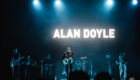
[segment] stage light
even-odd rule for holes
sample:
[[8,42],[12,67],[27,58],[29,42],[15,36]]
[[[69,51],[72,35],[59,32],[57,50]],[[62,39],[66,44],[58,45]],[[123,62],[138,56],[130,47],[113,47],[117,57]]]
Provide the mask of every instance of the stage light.
[[108,4],[110,5],[114,2],[112,0],[108,0]]
[[41,4],[39,0],[33,0],[33,5],[36,10],[41,10]]
[[115,4],[116,3],[112,0],[105,0],[105,11],[107,11],[107,12],[111,10]]
[[62,0],[61,1],[59,0],[55,0],[54,2],[54,6],[57,13],[58,14],[62,12],[64,8],[64,5]]
[[60,3],[60,1],[58,0],[55,2],[58,6]]
[[133,0],[133,4],[137,4],[137,0]]
[[36,0],[34,2],[34,4],[38,4],[38,1]]

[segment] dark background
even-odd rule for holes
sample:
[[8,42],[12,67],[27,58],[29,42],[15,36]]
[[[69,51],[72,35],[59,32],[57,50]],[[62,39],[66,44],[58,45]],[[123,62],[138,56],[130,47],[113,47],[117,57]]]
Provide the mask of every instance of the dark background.
[[[127,59],[129,63],[127,67],[127,71],[128,75],[127,78],[133,77],[137,80],[140,79],[139,72],[140,74],[140,56],[139,51],[140,47],[139,44],[139,40],[140,34],[139,36],[140,18],[140,4],[132,5],[132,0],[120,1],[114,1],[114,4],[112,8],[108,9],[104,4],[106,0],[88,0],[90,1],[82,0],[60,0],[63,2],[63,6],[59,7],[55,6],[54,1],[52,0],[40,0],[40,9],[33,4],[33,0],[5,0],[5,2],[1,2],[2,4],[1,14],[2,24],[1,28],[2,36],[1,40],[2,43],[1,54],[5,54],[3,55],[2,60],[5,69],[4,73],[7,75],[10,75],[9,61],[14,49],[17,48],[19,53],[23,56],[31,55],[31,58],[37,61],[37,65],[39,61],[47,56],[47,54],[51,54],[52,58],[55,61],[54,74],[55,75],[61,74],[63,70],[63,64],[61,58],[65,51],[66,47],[70,46],[74,54],[75,60],[76,60],[83,56],[87,56],[89,59],[89,54],[85,50],[86,48],[91,55],[93,66],[96,73],[103,72],[103,62],[104,64],[106,59],[105,57],[108,53],[111,57],[111,64],[116,66],[112,66],[112,77],[119,79],[119,67],[115,63],[116,60],[121,52],[126,52]],[[55,29],[64,29],[65,33],[66,33],[68,29],[80,29],[82,30],[86,28],[91,29],[105,29],[107,30],[111,28],[115,29],[115,39],[106,39],[100,38],[90,39],[92,38],[84,39],[83,38],[77,39],[54,39],[53,36]],[[7,78],[9,77],[4,77]]]

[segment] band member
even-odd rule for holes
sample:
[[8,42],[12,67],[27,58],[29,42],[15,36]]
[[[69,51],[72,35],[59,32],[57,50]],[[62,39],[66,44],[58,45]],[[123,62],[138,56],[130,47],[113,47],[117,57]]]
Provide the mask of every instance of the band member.
[[50,54],[48,54],[47,58],[43,61],[44,67],[44,75],[43,75],[45,79],[49,79],[48,80],[52,79],[52,75],[53,63],[53,59],[52,59]]
[[24,80],[31,80],[32,78],[31,74],[32,70],[32,67],[36,65],[36,62],[31,59],[30,60],[30,55],[28,55],[26,60],[23,62],[21,63],[24,64],[25,71]]
[[17,49],[18,48],[14,49],[14,54],[13,54],[10,62],[10,66],[12,69],[12,77],[18,79],[20,79],[20,56],[21,58],[20,52],[19,54]]
[[63,62],[64,63],[67,74],[67,79],[69,77],[69,73],[72,72],[72,68],[73,58],[73,52],[72,52],[70,47],[67,47],[67,51],[66,49],[65,53],[62,58]]
[[118,65],[119,63],[120,76],[120,80],[126,80],[127,74],[127,68],[126,64],[128,63],[126,59],[124,57],[125,53],[120,53],[119,57],[116,62]]

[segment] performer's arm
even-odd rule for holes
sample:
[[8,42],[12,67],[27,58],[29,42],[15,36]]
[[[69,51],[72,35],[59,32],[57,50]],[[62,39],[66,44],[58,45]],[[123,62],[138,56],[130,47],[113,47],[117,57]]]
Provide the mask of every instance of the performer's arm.
[[63,61],[65,57],[65,53],[62,58]]
[[27,61],[25,61],[20,64],[23,64]]
[[49,66],[53,66],[54,65],[53,60],[52,58],[51,61],[49,65]]
[[70,57],[75,58],[73,57],[73,53],[72,51],[72,56]]
[[21,56],[19,52],[18,54],[19,54],[18,60],[20,60]]
[[117,64],[119,64],[119,57],[116,61]]
[[63,61],[67,62],[68,61],[64,60],[65,56],[65,53],[62,58]]
[[128,64],[128,62],[129,61],[125,60],[126,64]]
[[10,67],[13,67],[14,65],[13,61],[14,63],[14,56],[12,55],[10,59]]

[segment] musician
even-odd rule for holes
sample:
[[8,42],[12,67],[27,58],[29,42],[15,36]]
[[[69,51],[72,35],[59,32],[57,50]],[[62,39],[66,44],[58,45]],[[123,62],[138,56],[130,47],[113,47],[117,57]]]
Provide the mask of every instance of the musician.
[[127,74],[127,68],[126,64],[128,63],[124,56],[125,56],[125,53],[120,53],[119,57],[116,62],[118,65],[119,63],[120,76],[120,80],[126,80]]
[[52,77],[52,73],[53,63],[53,59],[52,59],[50,54],[48,54],[46,59],[43,61],[44,69],[44,78],[50,80]]
[[23,62],[21,63],[24,64],[25,71],[24,80],[30,80],[34,77],[31,76],[32,69],[35,64],[36,66],[36,62],[31,59],[30,60],[30,55],[28,55],[26,60]]
[[[68,62],[66,59],[72,58],[73,59],[73,52],[72,52],[70,47],[67,47],[66,51],[65,51],[65,54],[63,55],[62,59],[64,62]],[[72,63],[74,62],[71,60],[69,62],[71,62],[65,65],[65,68],[67,73],[67,78],[68,78],[70,72],[72,72]],[[69,72],[70,71],[70,72]]]
[[[10,64],[10,65],[12,69],[12,77],[15,78],[20,79],[20,57],[21,57],[20,53],[18,53],[17,47],[16,49],[15,47],[14,52],[11,59]],[[17,61],[17,62],[14,61],[18,60]]]

